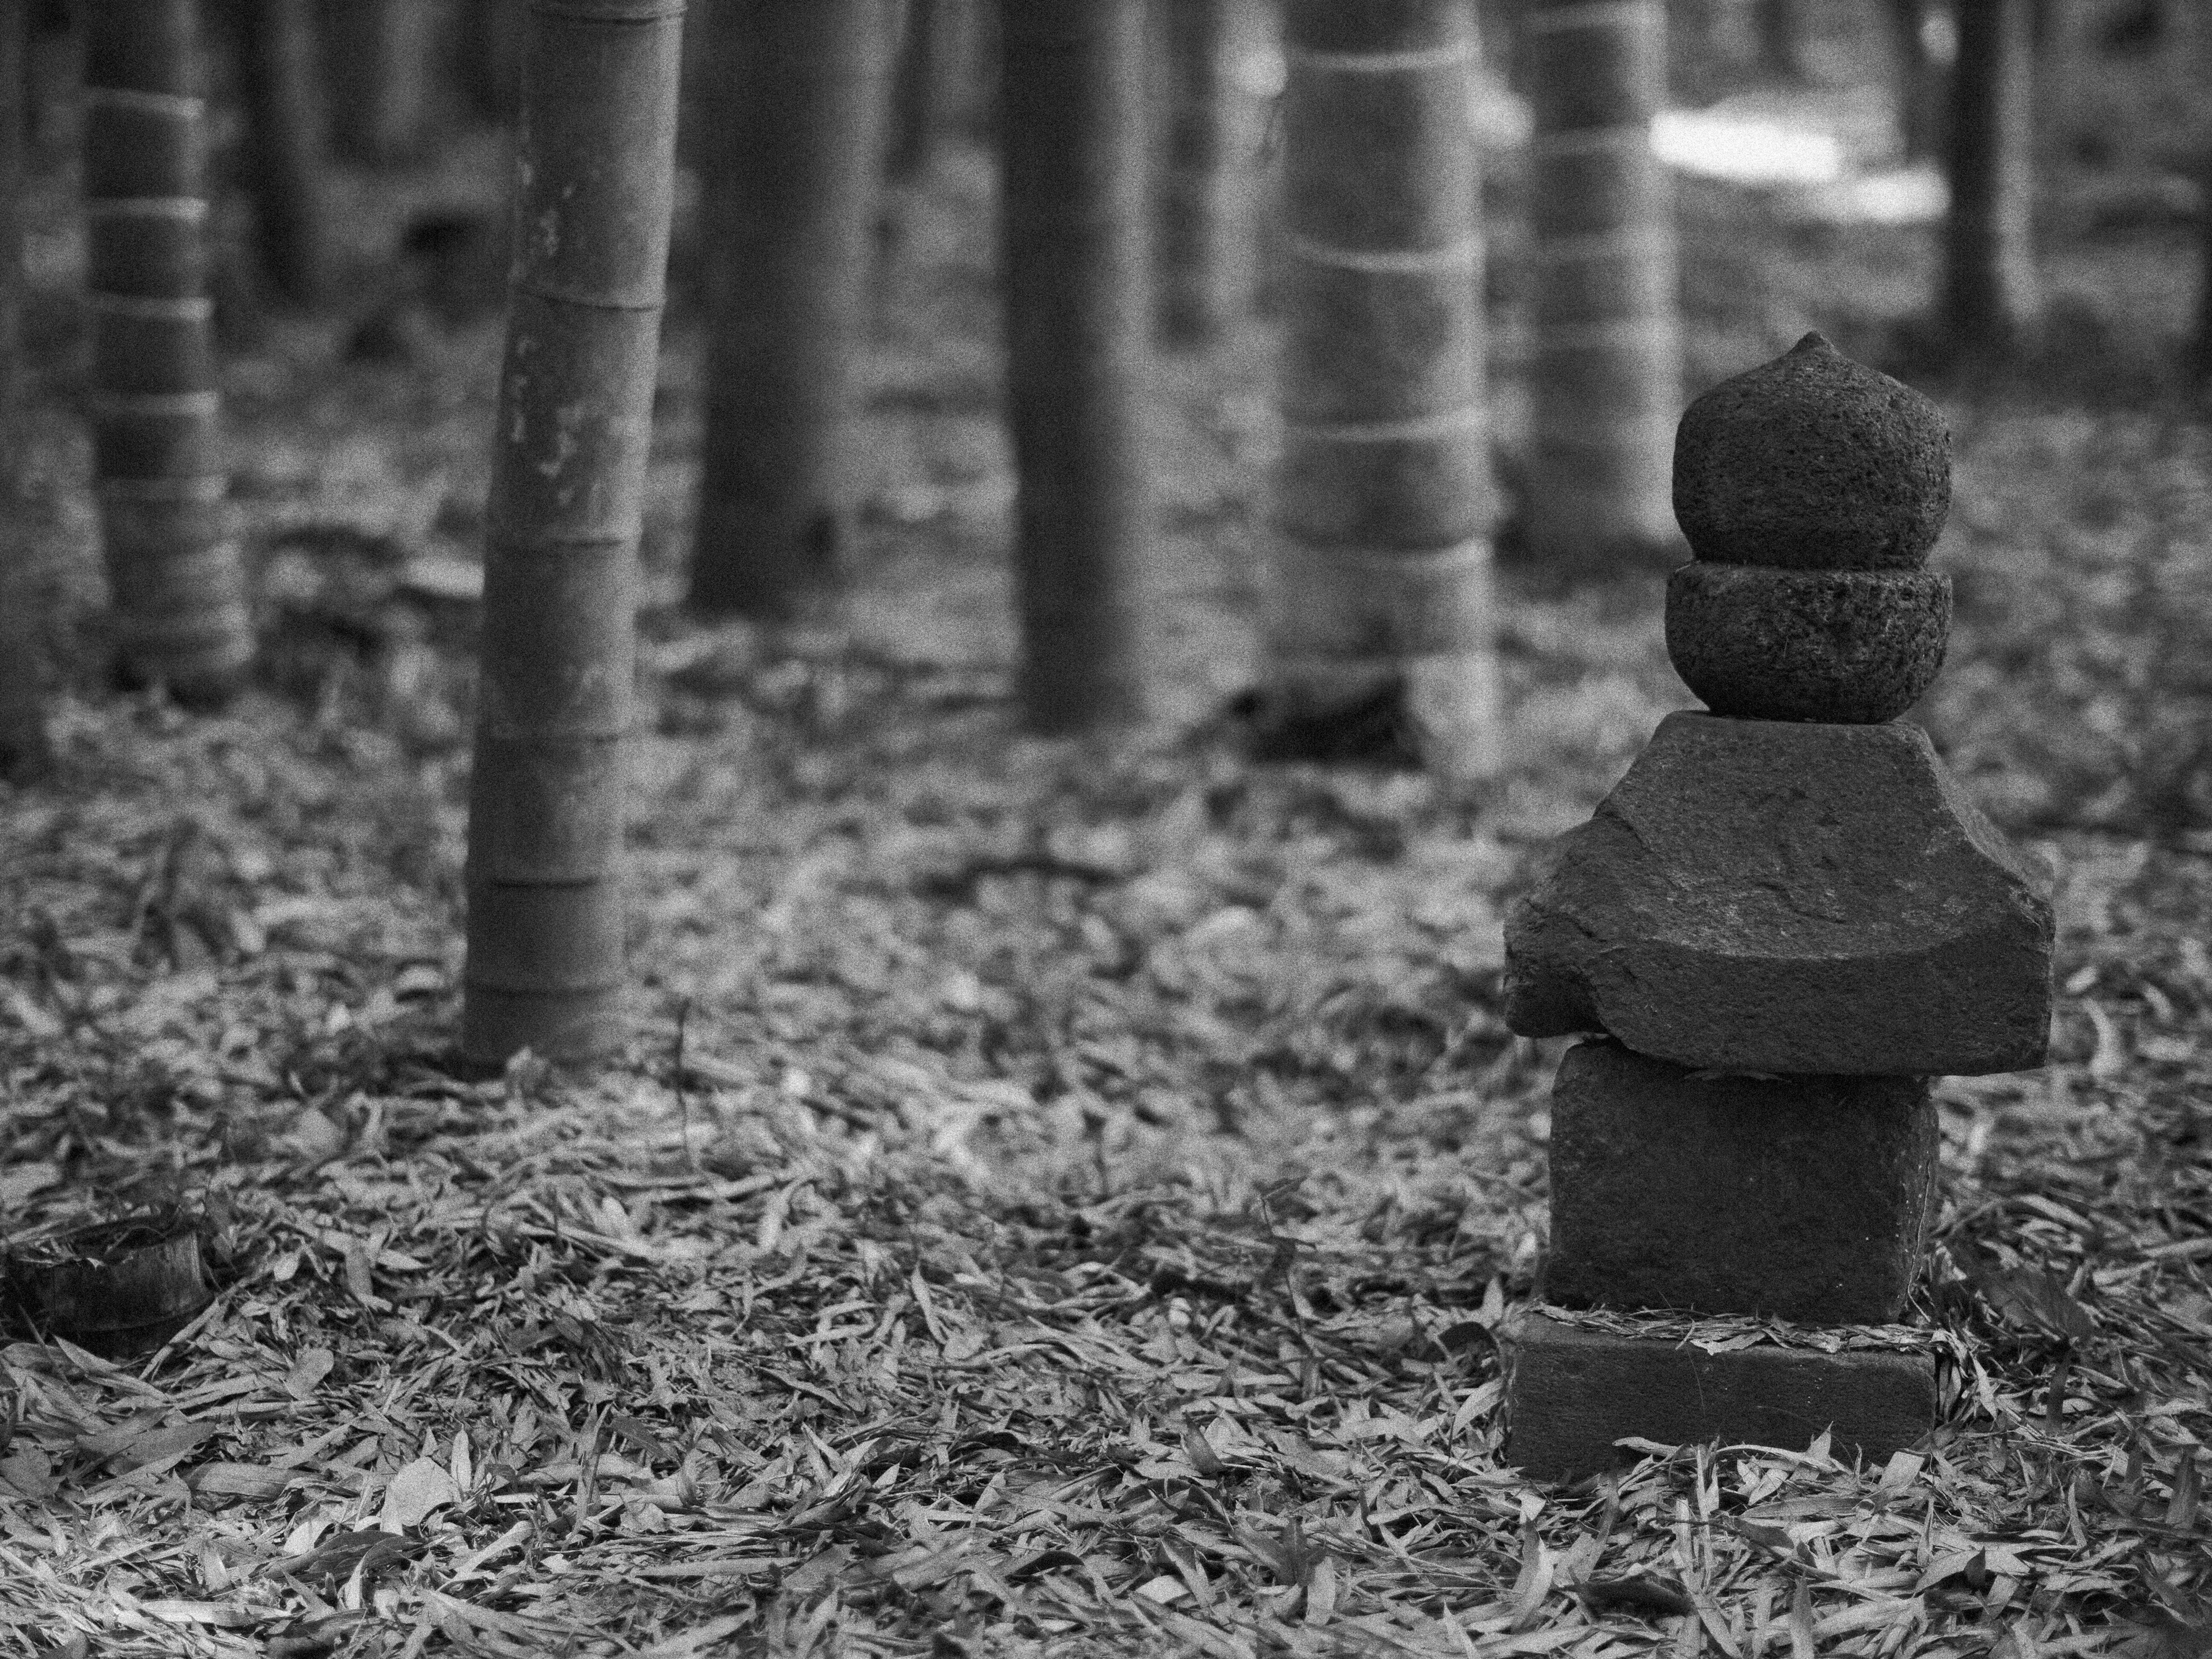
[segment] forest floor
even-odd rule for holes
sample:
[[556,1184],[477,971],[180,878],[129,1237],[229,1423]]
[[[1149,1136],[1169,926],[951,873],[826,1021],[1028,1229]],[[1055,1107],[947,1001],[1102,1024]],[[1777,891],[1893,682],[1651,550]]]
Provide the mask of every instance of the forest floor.
[[[1943,1425],[1928,1447],[1865,1468],[1811,1448],[1656,1451],[1614,1481],[1549,1489],[1503,1468],[1496,1332],[1528,1303],[1545,1245],[1546,1091],[1563,1045],[1513,1039],[1498,1021],[1499,919],[1534,846],[1583,818],[1682,692],[1660,649],[1656,574],[1573,592],[1509,568],[1500,617],[1512,763],[1480,787],[1373,769],[1252,763],[1221,708],[1249,672],[1246,616],[1267,404],[1261,344],[1160,372],[1162,724],[1141,739],[1090,747],[1023,738],[1008,697],[1007,514],[981,160],[956,153],[912,222],[869,368],[863,586],[848,635],[770,641],[692,624],[677,609],[698,434],[696,321],[672,316],[651,509],[634,811],[635,1039],[603,1072],[466,1079],[447,1063],[456,1006],[472,596],[498,327],[404,309],[380,326],[395,363],[340,364],[334,325],[275,323],[228,370],[242,501],[265,610],[263,681],[231,712],[196,719],[75,672],[58,700],[59,779],[0,798],[0,1228],[14,1248],[131,1205],[181,1202],[204,1215],[223,1285],[211,1309],[150,1358],[118,1366],[27,1334],[0,1351],[0,1653],[197,1654],[1563,1654],[2201,1655],[2212,1650],[2212,427],[2157,385],[2193,274],[2183,235],[2154,228],[2054,250],[2062,336],[2035,380],[1937,386],[1958,436],[1958,501],[1939,560],[1959,584],[1958,638],[1924,720],[1973,793],[2056,875],[2061,993],[2047,1070],[1941,1084],[1947,1198],[1916,1320],[1942,1356]],[[1693,389],[1824,328],[1846,349],[1903,365],[1929,268],[1925,231],[1796,226],[1720,185],[1684,190]],[[56,441],[46,483],[64,586],[92,584],[81,446]],[[1752,1321],[1685,1332],[1704,1343],[1772,1340]]]

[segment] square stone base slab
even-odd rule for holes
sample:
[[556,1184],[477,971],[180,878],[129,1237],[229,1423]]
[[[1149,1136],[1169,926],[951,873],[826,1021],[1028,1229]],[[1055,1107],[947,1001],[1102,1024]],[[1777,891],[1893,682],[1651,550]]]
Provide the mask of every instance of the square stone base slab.
[[1507,1336],[1509,1431],[1503,1460],[1538,1480],[1567,1480],[1635,1459],[1613,1442],[1629,1436],[1670,1444],[1717,1442],[1802,1449],[1825,1430],[1832,1432],[1834,1455],[1877,1461],[1918,1443],[1934,1427],[1937,1389],[1932,1356],[1859,1350],[1838,1353],[1762,1346],[1713,1355],[1674,1340],[1623,1336],[1578,1328],[1531,1315]]

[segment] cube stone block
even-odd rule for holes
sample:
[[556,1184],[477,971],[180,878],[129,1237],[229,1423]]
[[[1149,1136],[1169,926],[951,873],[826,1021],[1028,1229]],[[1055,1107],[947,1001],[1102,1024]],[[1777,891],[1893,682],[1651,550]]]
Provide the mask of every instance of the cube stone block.
[[1927,1082],[1913,1078],[1711,1077],[1597,1040],[1577,1044],[1564,1059],[1553,1089],[1551,1136],[1552,1255],[1544,1276],[1547,1298],[1561,1304],[1769,1315],[1805,1324],[1884,1323],[1899,1317],[1917,1271],[1936,1189],[1938,1133]]

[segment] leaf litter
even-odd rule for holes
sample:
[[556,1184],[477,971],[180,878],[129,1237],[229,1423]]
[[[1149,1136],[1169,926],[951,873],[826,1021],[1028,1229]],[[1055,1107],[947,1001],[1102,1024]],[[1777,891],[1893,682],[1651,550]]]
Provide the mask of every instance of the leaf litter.
[[[1944,1424],[1929,1444],[1868,1468],[1809,1447],[1632,1448],[1623,1470],[1570,1489],[1533,1486],[1504,1465],[1498,1335],[1537,1293],[1551,1045],[1512,1040],[1498,1019],[1498,923],[1528,846],[1581,817],[1674,698],[1649,601],[1515,592],[1504,665],[1530,753],[1482,792],[1399,775],[1249,764],[1224,732],[1089,752],[1012,737],[989,414],[954,398],[917,422],[907,387],[973,380],[988,290],[956,264],[895,335],[870,429],[917,457],[935,492],[868,518],[878,562],[852,637],[821,644],[696,630],[667,608],[696,431],[696,340],[673,327],[653,501],[635,825],[636,1039],[612,1066],[578,1080],[526,1058],[489,1080],[446,1066],[458,965],[468,583],[390,576],[459,556],[438,526],[469,513],[410,507],[319,544],[303,526],[345,521],[308,429],[246,413],[248,511],[291,572],[270,685],[227,716],[185,723],[157,703],[78,696],[59,708],[64,781],[0,812],[6,1245],[141,1206],[192,1206],[220,1287],[214,1305],[148,1358],[118,1364],[27,1329],[0,1352],[0,1652],[130,1655],[1276,1654],[2187,1655],[2207,1646],[2208,1224],[2209,873],[2177,774],[2136,836],[2109,789],[2089,821],[2057,823],[2042,795],[2011,805],[2060,877],[2063,990],[2048,1073],[1942,1084],[1948,1198],[1911,1322],[1863,1331],[1581,1310],[1568,1316],[1700,1344],[1917,1345],[1940,1357]],[[1247,405],[1176,385],[1166,415],[1185,423],[1179,696],[1205,708],[1241,659],[1230,631]],[[429,412],[344,437],[346,489],[418,502],[459,491],[485,417],[483,342]],[[2007,764],[2067,685],[2016,714],[1977,690],[2048,618],[1969,613],[1954,650],[1966,690],[1936,712],[1948,744]],[[2007,486],[1964,468],[1965,508]]]

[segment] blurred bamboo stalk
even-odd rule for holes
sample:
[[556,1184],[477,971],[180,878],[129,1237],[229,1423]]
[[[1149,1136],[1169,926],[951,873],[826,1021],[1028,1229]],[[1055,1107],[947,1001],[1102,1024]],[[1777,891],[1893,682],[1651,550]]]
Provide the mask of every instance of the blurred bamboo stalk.
[[21,330],[22,276],[21,204],[26,170],[27,8],[19,3],[0,4],[0,779],[21,784],[45,773],[52,761],[43,710],[37,584],[32,562],[34,542],[22,502],[23,363]]
[[461,1048],[472,1059],[501,1061],[525,1047],[551,1060],[590,1058],[618,1042],[625,975],[622,892],[624,779],[635,668],[635,553],[642,513],[672,202],[682,0],[530,0],[525,20],[514,261],[489,503],[481,676],[469,831],[467,942]]
[[1532,398],[1527,507],[1528,549],[1534,563],[1592,569],[1673,562],[1680,553],[1671,502],[1672,440],[1681,404],[1681,350],[1671,187],[1649,136],[1665,99],[1665,16],[1662,0],[1533,0],[1523,16],[1533,118],[1529,191],[1532,334],[1528,376]]
[[253,643],[223,458],[208,284],[204,108],[198,81],[198,15],[196,0],[88,0],[83,178],[89,234],[87,276],[94,349],[92,416],[106,567],[112,594],[121,674],[131,682],[161,684],[185,702],[217,702],[237,688],[252,656]]
[[504,123],[514,118],[520,94],[520,26],[521,0],[461,0],[459,41],[461,78],[471,111],[480,118]]
[[890,132],[885,162],[885,176],[894,185],[912,185],[925,177],[933,163],[954,99],[953,17],[944,0],[904,0],[891,88]]
[[889,0],[719,0],[699,106],[707,131],[703,240],[710,268],[707,411],[690,601],[697,611],[781,622],[834,612],[848,581],[856,456],[852,435],[854,366],[867,314],[873,217],[884,129],[894,21]]
[[322,58],[330,86],[333,133],[338,149],[348,161],[375,167],[394,167],[415,160],[428,144],[436,104],[436,71],[446,57],[441,33],[443,8],[428,0],[322,0],[321,19],[328,47]]
[[1140,587],[1152,525],[1142,454],[1140,398],[1148,361],[1144,0],[1000,0],[1000,158],[1009,415],[1018,477],[1016,576],[1022,639],[1019,695],[1025,724],[1039,733],[1075,735],[1141,720],[1146,705]]
[[286,299],[298,305],[313,305],[324,295],[329,274],[329,226],[324,191],[324,116],[317,71],[318,44],[313,0],[242,0],[238,34],[258,257],[262,272]]
[[1263,191],[1262,151],[1267,112],[1264,88],[1255,84],[1255,67],[1267,48],[1270,14],[1263,0],[1155,0],[1164,70],[1165,140],[1159,173],[1155,262],[1158,331],[1164,342],[1178,348],[1201,348],[1231,332],[1250,309],[1255,288],[1259,210]]
[[2200,388],[2212,385],[2212,161],[2208,161],[2200,173],[2201,200],[2197,222],[2198,264],[2194,326],[2185,367],[2189,378]]
[[1924,0],[1882,0],[1881,10],[1892,58],[1899,134],[1905,158],[1909,163],[1933,159],[1939,155],[1944,118],[1942,106],[1942,70],[1930,56],[1925,38],[1927,18]]
[[1264,614],[1267,718],[1279,730],[1321,723],[1389,694],[1400,699],[1425,763],[1450,775],[1482,775],[1498,762],[1491,563],[1493,497],[1488,446],[1478,166],[1468,105],[1478,44],[1473,0],[1399,0],[1387,7],[1291,0],[1286,9],[1280,402],[1285,434],[1273,485]]
[[1805,12],[1801,0],[1754,0],[1759,61],[1762,68],[1770,75],[1784,81],[1801,83],[1811,79],[1805,55]]
[[1945,229],[1940,311],[1945,334],[1954,348],[1971,356],[2001,359],[2018,350],[2039,310],[2039,289],[2033,251],[2034,0],[1960,0],[1956,9],[1959,47],[1953,71],[1949,163],[1950,203]]

